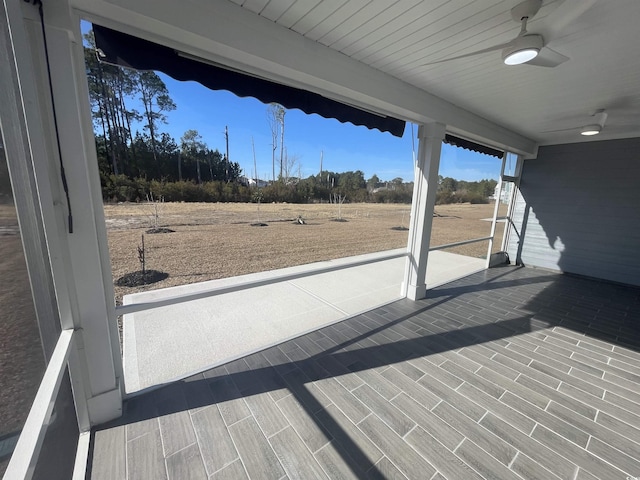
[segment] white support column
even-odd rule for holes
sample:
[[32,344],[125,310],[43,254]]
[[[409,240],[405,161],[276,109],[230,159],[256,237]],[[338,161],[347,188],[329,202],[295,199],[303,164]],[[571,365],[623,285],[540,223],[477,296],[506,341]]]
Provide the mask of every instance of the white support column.
[[419,144],[418,158],[416,159],[414,188],[412,206],[411,223],[408,242],[408,257],[402,293],[412,301],[426,297],[426,272],[437,186],[440,159],[442,144],[445,134],[445,125],[438,123],[431,123],[420,127],[418,132]]
[[27,2],[4,1],[9,14],[12,40],[25,117],[25,126],[29,138],[55,287],[63,327],[77,330],[77,341],[71,354],[69,366],[76,405],[85,405],[85,412],[77,412],[81,430],[121,415],[122,399],[120,380],[122,373],[117,327],[111,319],[115,318],[115,308],[100,186],[90,112],[79,21],[66,1],[44,2],[44,13],[54,101],[63,163],[66,173],[73,216],[73,233],[68,233],[67,204],[62,184],[52,105],[41,25],[37,7]]

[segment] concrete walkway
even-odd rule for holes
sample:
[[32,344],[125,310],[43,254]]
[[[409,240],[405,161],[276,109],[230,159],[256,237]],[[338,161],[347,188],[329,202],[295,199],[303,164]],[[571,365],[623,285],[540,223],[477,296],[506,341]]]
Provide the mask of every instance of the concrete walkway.
[[[246,290],[125,315],[123,319],[123,359],[126,392],[130,393],[176,380],[277,344],[399,299],[406,261],[403,257],[253,288]],[[394,252],[381,252],[279,270],[222,279],[128,295],[123,298],[124,305],[145,302],[249,280],[259,280],[288,273],[297,273],[313,267],[338,265],[357,260],[373,259]],[[430,252],[427,280],[429,289],[484,269],[485,260],[438,251]]]

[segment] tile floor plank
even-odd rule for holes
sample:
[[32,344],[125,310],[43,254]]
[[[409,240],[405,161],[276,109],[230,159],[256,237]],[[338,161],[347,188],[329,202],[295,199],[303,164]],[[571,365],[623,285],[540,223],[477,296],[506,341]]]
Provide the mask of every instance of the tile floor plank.
[[270,437],[270,441],[281,463],[289,478],[310,479],[328,479],[323,469],[306,447],[301,439],[295,432],[292,427],[288,427]]
[[[543,442],[538,442],[517,430],[490,413],[481,420],[480,424],[519,450],[526,453],[531,458],[564,480],[569,480],[573,479],[576,470],[576,466],[562,456],[557,453],[557,449]],[[537,425],[533,433],[540,429],[540,425]]]
[[354,464],[350,464],[346,462],[339,452],[339,446],[332,442],[329,443],[314,453],[315,460],[320,464],[324,471],[331,480],[350,480],[354,478],[364,478],[366,473]]
[[211,480],[248,480],[248,478],[242,462],[239,459],[218,471],[212,474],[209,478]]
[[371,410],[361,402],[350,392],[334,378],[328,378],[315,383],[332,402],[335,405],[354,423],[357,423],[371,413]]
[[[568,384],[562,383],[559,388],[559,391],[572,401],[579,399],[595,411],[604,412],[614,416],[619,419],[624,421],[633,426],[640,426],[640,416],[607,401],[591,395],[576,388]],[[577,411],[571,407],[574,403],[565,404],[567,403],[558,402],[575,411]],[[592,419],[592,417],[586,417]],[[578,411],[577,413],[582,413]]]
[[[630,441],[616,431],[612,431],[604,427],[600,424],[587,419],[575,413],[561,405],[552,402],[546,410],[555,416],[562,419],[566,422],[587,432],[595,439],[605,439],[612,444],[618,449],[631,456],[637,456],[640,451],[640,437],[636,437],[634,441]],[[586,448],[586,444],[581,446]]]
[[185,479],[194,480],[207,480],[208,476],[206,472],[200,452],[197,443],[190,446],[175,453],[167,458],[166,462],[169,480],[181,480]]
[[469,398],[446,386],[431,376],[429,372],[417,382],[422,386],[440,398],[454,405],[464,411],[466,415],[477,421],[486,413],[486,410],[482,407],[471,401]]
[[556,452],[560,452],[560,455],[599,478],[624,478],[624,473],[619,469],[572,443],[548,429],[538,424],[532,434],[532,438],[538,441]]
[[387,457],[383,457],[375,466],[371,468],[367,474],[366,478],[369,480],[408,480],[406,476],[402,474],[402,473]]
[[127,442],[127,479],[129,480],[166,479],[167,475],[162,448],[162,444],[159,430],[158,429]]
[[303,404],[308,411],[314,413],[331,404],[331,401],[300,369],[296,368],[282,376],[292,394]]
[[192,420],[196,436],[207,472],[210,475],[238,458],[238,454],[217,405],[213,404],[206,408],[200,410],[192,415]]
[[468,439],[464,439],[460,446],[455,451],[456,455],[487,479],[496,480],[522,480],[521,477],[501,463],[494,461],[490,455]]
[[328,431],[322,427],[312,414],[306,411],[302,404],[292,395],[291,395],[280,400],[277,405],[296,433],[300,437],[311,452],[315,452],[327,444],[332,438]]
[[354,395],[397,433],[402,437],[406,434],[417,424],[409,418],[392,404],[386,400],[370,387],[368,385],[364,385],[353,391]]
[[245,401],[252,413],[258,424],[266,436],[269,437],[289,425],[289,423],[282,413],[273,399],[267,392],[244,397]]
[[370,415],[358,425],[369,438],[384,451],[389,460],[401,470],[404,475],[411,479],[425,478],[429,478],[436,472],[435,468],[431,465],[390,428],[375,415]]
[[210,383],[210,389],[214,398],[214,402],[218,405],[221,414],[227,425],[233,424],[242,419],[248,417],[251,413],[238,389],[229,376],[225,375]]
[[559,480],[560,478],[551,471],[524,454],[519,453],[511,465],[511,469],[523,478],[527,480]]
[[[587,450],[610,463],[617,466],[621,470],[626,473],[627,476],[634,476],[636,472],[640,472],[640,462],[638,459],[638,451],[637,447],[631,451],[631,455],[623,452],[617,448],[600,440],[597,438],[593,437],[589,443]],[[621,447],[621,444],[613,444],[617,447]],[[592,473],[595,473],[591,470],[588,470]]]
[[589,439],[589,433],[577,427],[573,424],[553,414],[546,410],[543,410],[523,399],[508,392],[502,397],[501,401],[515,409],[519,410],[533,420],[555,432],[582,447],[586,447]]
[[164,451],[164,456],[167,457],[180,450],[195,443],[196,439],[189,411],[185,410],[159,417],[160,427]]
[[159,429],[158,415],[154,397],[146,395],[135,397],[128,400],[124,406],[124,417],[128,420],[126,424],[126,431],[127,439],[130,440],[142,435]]
[[463,461],[449,450],[431,435],[421,428],[417,427],[410,432],[406,437],[406,441],[428,461],[432,465],[447,478],[455,478],[475,480],[483,480],[480,475]]
[[375,444],[334,405],[330,405],[326,409],[316,413],[316,417],[333,438],[333,442],[342,454],[346,455],[351,460],[347,463],[354,464],[359,469],[366,472],[383,456],[379,447]]
[[402,392],[410,396],[421,405],[426,408],[429,409],[433,408],[440,400],[437,396],[427,390],[421,385],[402,373],[394,366],[381,373],[381,375],[402,390]]
[[424,408],[411,397],[403,392],[392,401],[393,404],[421,427],[435,435],[439,441],[452,451],[460,444],[465,437],[460,433],[429,410]]
[[467,437],[481,448],[493,456],[495,460],[499,461],[505,465],[509,464],[515,456],[517,452],[515,448],[498,436],[486,429],[480,426],[462,412],[458,410],[446,402],[442,402],[437,407],[433,409],[433,413],[435,414],[461,434]]
[[516,409],[510,407],[479,389],[467,383],[465,383],[458,388],[459,392],[474,400],[474,402],[506,421],[511,425],[524,433],[529,434],[532,430],[536,422],[520,412]]
[[98,430],[93,433],[93,441],[94,449],[101,452],[100,456],[94,456],[91,466],[92,472],[92,478],[101,479],[124,479],[126,475],[126,448],[125,425],[112,428]]
[[250,478],[259,478],[279,480],[285,473],[275,453],[253,417],[248,417],[237,422],[229,427],[229,431],[247,472]]

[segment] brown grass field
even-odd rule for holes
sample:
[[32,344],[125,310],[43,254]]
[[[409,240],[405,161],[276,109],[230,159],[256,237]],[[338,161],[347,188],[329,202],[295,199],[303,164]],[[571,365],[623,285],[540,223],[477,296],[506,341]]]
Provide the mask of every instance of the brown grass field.
[[[120,302],[124,294],[287,267],[360,254],[406,247],[408,232],[391,228],[409,225],[410,206],[394,204],[344,204],[341,209],[342,222],[335,221],[338,215],[337,206],[328,204],[260,204],[218,203],[157,203],[158,226],[172,228],[174,233],[148,234],[144,232],[155,224],[155,205],[125,203],[104,205],[114,282],[123,275],[140,269],[137,251],[143,233],[145,238],[146,268],[168,273],[169,277],[155,284],[137,287],[115,287],[116,300]],[[431,246],[489,236],[491,223],[482,220],[493,216],[493,205],[454,204],[435,207]],[[485,258],[488,244],[483,242],[450,249],[446,251]],[[504,226],[499,224],[493,251],[499,250]],[[293,222],[299,216],[305,219],[307,225],[297,225]],[[265,227],[251,226],[255,222],[267,223]],[[501,215],[507,207],[501,206]]]

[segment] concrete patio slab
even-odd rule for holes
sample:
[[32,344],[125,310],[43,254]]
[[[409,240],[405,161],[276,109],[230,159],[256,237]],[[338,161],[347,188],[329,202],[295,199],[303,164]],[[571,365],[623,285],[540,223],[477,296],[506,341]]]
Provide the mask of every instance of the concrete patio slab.
[[[407,259],[402,257],[276,283],[125,315],[123,319],[123,358],[126,392],[131,393],[173,381],[230,361],[399,299]],[[125,305],[145,302],[255,280],[261,280],[289,273],[293,274],[365,259],[374,259],[394,252],[380,252],[360,256],[217,280],[133,294],[123,297]],[[434,287],[483,269],[485,260],[438,251],[430,252],[430,261],[427,271],[428,287]]]

